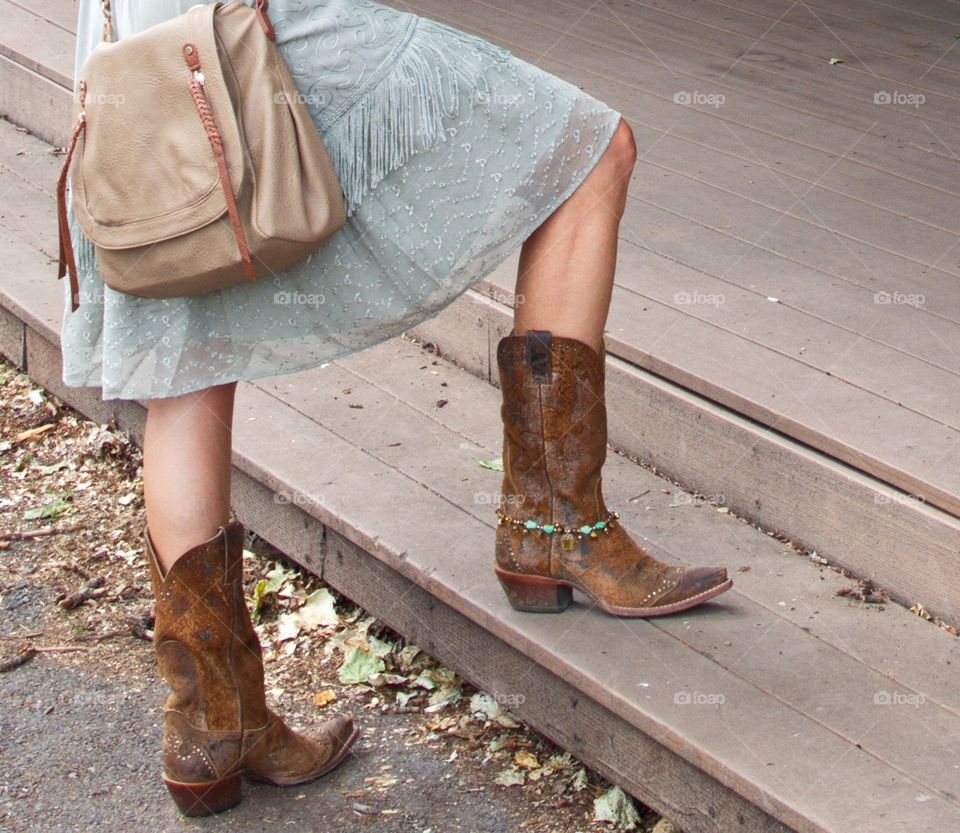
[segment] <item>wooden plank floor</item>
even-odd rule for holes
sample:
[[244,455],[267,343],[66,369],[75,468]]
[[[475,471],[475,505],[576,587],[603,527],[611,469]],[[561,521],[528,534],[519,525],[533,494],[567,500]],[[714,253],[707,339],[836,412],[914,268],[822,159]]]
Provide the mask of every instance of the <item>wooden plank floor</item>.
[[[581,603],[560,618],[519,614],[508,608],[491,572],[493,520],[489,496],[499,487],[499,475],[476,464],[500,452],[499,393],[483,381],[402,341],[394,341],[318,370],[240,385],[236,423],[237,500],[258,489],[266,502],[253,517],[260,530],[274,529],[282,542],[310,539],[292,553],[318,571],[477,683],[526,697],[520,715],[694,832],[791,830],[822,833],[900,833],[903,829],[954,830],[960,825],[957,791],[960,703],[954,679],[960,641],[894,605],[882,611],[851,604],[835,595],[845,582],[734,517],[713,511],[614,454],[605,470],[605,491],[630,530],[658,555],[676,563],[721,563],[735,575],[736,589],[702,610],[675,619],[628,622],[607,617]],[[5,186],[18,200],[5,202],[0,231],[3,350],[22,356],[16,339],[26,337],[27,366],[38,381],[78,404],[103,409],[89,391],[65,390],[59,380],[57,332],[64,297],[49,264],[55,247],[50,184],[58,162],[33,138],[16,139],[27,153],[4,156]],[[280,491],[298,496],[281,509],[273,498]],[[323,536],[305,536],[311,522],[322,523]],[[28,324],[18,332],[11,316]]]
[[[960,516],[960,341],[960,237],[960,57],[947,23],[958,19],[958,4],[945,0],[909,4],[862,2],[838,11],[824,2],[799,6],[780,0],[753,0],[735,5],[709,0],[691,6],[678,0],[610,0],[590,6],[551,0],[472,0],[452,6],[439,0],[416,0],[405,7],[491,38],[616,106],[634,126],[640,151],[622,231],[621,267],[609,329],[610,351]],[[64,52],[60,39],[75,26],[75,6],[67,0],[2,0],[16,20],[33,16],[52,32],[49,50]],[[723,104],[677,104],[673,97],[686,93],[724,96]],[[922,105],[874,103],[875,94],[923,95]],[[70,73],[63,54],[48,61],[47,76]]]
[[69,17],[70,23],[65,25],[68,9],[61,4],[48,9],[49,0],[32,0],[28,3],[23,3],[18,0],[0,0],[0,17],[3,21],[4,30],[0,42],[0,54],[14,59],[41,75],[59,84],[71,87],[74,73],[74,54],[76,39],[76,3],[71,3],[73,10]]
[[[240,386],[236,424],[236,457],[243,473],[269,493],[295,494],[286,508],[320,520],[332,541],[341,538],[364,554],[368,579],[380,568],[413,584],[402,593],[380,597],[376,615],[419,631],[448,662],[465,671],[483,666],[483,656],[453,652],[432,620],[437,605],[456,611],[478,632],[493,635],[526,661],[488,660],[510,669],[497,675],[497,690],[524,695],[528,719],[567,746],[609,768],[615,751],[620,762],[611,774],[658,807],[666,803],[689,830],[780,829],[736,821],[727,803],[702,800],[662,752],[645,756],[625,742],[625,731],[608,728],[615,717],[795,831],[891,833],[911,824],[938,831],[960,825],[955,789],[960,706],[952,672],[960,642],[895,605],[882,612],[849,604],[835,595],[845,582],[747,525],[669,489],[658,478],[613,454],[605,471],[605,490],[630,530],[659,556],[679,563],[721,563],[736,574],[736,590],[699,612],[665,621],[627,621],[606,617],[582,603],[560,618],[517,614],[507,606],[489,568],[494,527],[489,497],[499,486],[499,475],[476,464],[499,453],[498,392],[484,382],[404,341],[393,341],[324,368]],[[36,278],[50,271],[45,257],[4,274],[3,292],[36,310],[28,336],[28,365],[39,381],[73,398],[84,393],[61,389],[55,343],[63,286]],[[579,725],[575,715],[560,721],[550,698],[559,679],[572,686],[583,708],[599,709],[598,725]],[[315,568],[336,577],[344,554],[335,546]],[[270,522],[280,529],[303,528],[301,521],[279,519],[274,502]],[[354,592],[375,595],[380,578],[356,583]],[[11,243],[49,249],[50,241],[19,237]],[[584,746],[580,736],[599,732],[606,743]],[[407,600],[418,587],[428,598],[409,608]],[[38,191],[24,191],[24,204],[39,201]],[[842,771],[845,790],[828,789]],[[863,819],[863,805],[869,796],[871,818]]]
[[[622,232],[621,268],[609,330],[613,352],[952,512],[960,514],[960,385],[960,244],[960,105],[960,69],[946,17],[956,4],[909,5],[859,4],[841,14],[799,6],[780,20],[789,3],[649,3],[621,0],[586,7],[540,0],[491,0],[449,5],[436,0],[414,0],[414,10],[486,36],[607,101],[633,123],[640,152]],[[673,96],[685,92],[724,95],[721,106],[676,104]],[[873,97],[882,92],[924,95],[921,106],[876,104]]]

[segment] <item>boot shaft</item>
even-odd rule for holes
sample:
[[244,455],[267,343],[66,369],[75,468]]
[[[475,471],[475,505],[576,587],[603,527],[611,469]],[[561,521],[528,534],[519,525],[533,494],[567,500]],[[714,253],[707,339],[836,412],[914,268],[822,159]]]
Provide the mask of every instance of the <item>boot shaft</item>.
[[581,341],[534,330],[524,336],[509,336],[499,341],[497,355],[503,402],[501,412],[504,428],[504,474],[502,491],[507,500],[523,496],[522,518],[536,517],[562,525],[573,525],[587,519],[600,520],[606,514],[600,490],[601,471],[606,457],[607,434],[604,373],[605,350],[599,354]]
[[243,526],[235,521],[221,528],[215,536],[184,553],[164,576],[147,529],[144,530],[145,547],[156,603],[154,641],[159,669],[172,690],[165,708],[182,713],[196,729],[228,732],[263,726],[267,720],[263,683],[262,652],[244,601],[242,578]]
[[[605,350],[598,353],[582,342],[543,331],[533,331],[523,336],[507,336],[499,342],[497,352],[503,402],[501,410],[504,429],[504,471],[497,537],[497,562],[506,569],[551,576],[563,560],[588,556],[590,536],[598,534],[609,517],[602,495],[601,472],[606,456],[607,437],[604,372]],[[587,524],[601,523],[598,530],[587,529]],[[522,527],[534,523],[534,530]]]

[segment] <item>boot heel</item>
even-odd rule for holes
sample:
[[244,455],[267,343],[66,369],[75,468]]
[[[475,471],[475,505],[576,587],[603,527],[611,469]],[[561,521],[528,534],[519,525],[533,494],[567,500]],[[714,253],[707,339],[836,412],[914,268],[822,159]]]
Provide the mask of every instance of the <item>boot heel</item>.
[[217,781],[190,784],[163,779],[174,801],[182,814],[190,817],[205,816],[226,810],[238,804],[242,797],[242,775],[238,773]]
[[571,586],[557,580],[539,576],[512,573],[495,567],[496,573],[511,605],[514,609],[527,612],[550,613],[563,612],[571,603],[573,598]]

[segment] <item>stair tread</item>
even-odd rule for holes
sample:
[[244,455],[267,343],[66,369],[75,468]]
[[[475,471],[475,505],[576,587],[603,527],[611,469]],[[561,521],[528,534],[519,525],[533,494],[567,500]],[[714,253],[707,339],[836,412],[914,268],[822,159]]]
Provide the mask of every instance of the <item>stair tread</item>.
[[[727,563],[740,591],[755,603],[766,605],[781,617],[827,643],[848,652],[882,674],[903,681],[922,680],[925,693],[955,710],[960,701],[957,697],[955,671],[945,662],[960,653],[960,642],[947,636],[924,644],[939,646],[935,653],[924,652],[912,638],[927,635],[930,625],[917,616],[897,617],[897,625],[877,632],[878,621],[871,607],[852,617],[847,604],[823,604],[814,619],[808,602],[791,606],[793,599],[786,594],[787,587],[797,587],[813,579],[807,559],[798,555],[770,562],[777,570],[760,573],[748,561]],[[498,392],[470,385],[470,395],[451,398],[442,410],[434,407],[438,392],[448,399],[452,385],[434,390],[418,382],[413,372],[395,373],[395,368],[418,362],[418,354],[406,354],[385,375],[383,348],[377,347],[335,363],[390,397],[399,397],[426,419],[444,426],[453,435],[465,437],[469,443],[482,445],[493,456],[499,455],[500,424],[489,416],[489,407],[497,407]],[[702,518],[701,513],[722,515],[702,499],[688,501],[683,490],[677,490],[684,498],[657,497],[660,488],[675,488],[659,478],[636,486],[605,473],[604,490],[610,501],[613,487],[622,489],[618,499],[622,506],[636,507],[632,498],[648,489],[659,502],[656,510],[660,528],[648,532],[635,511],[636,529],[644,531],[645,545],[664,548],[675,561],[683,560],[683,552],[696,552],[711,538],[718,525],[738,531],[744,524],[731,526],[716,518]],[[833,601],[835,592],[850,583],[832,571],[816,571],[816,580],[824,585],[817,599]],[[272,383],[291,394],[301,388],[297,383],[280,380]],[[621,456],[608,451],[608,465],[620,466]],[[733,571],[749,565],[750,583]],[[693,560],[703,563],[711,559],[710,550],[704,550]],[[631,477],[637,466],[628,463],[624,469]],[[477,397],[484,396],[484,408],[476,407]],[[833,631],[841,625],[845,628],[842,637]],[[472,477],[477,474],[472,466],[465,467]],[[493,521],[481,511],[480,520]],[[664,516],[664,508],[673,510]]]
[[16,0],[17,5],[31,12],[38,17],[72,34],[76,34],[78,15],[78,5],[77,0]]
[[[642,151],[621,228],[620,275],[610,318],[609,351],[658,374],[960,516],[960,481],[943,448],[960,442],[955,410],[948,407],[958,370],[944,347],[956,337],[955,268],[945,256],[955,232],[927,214],[932,206],[940,217],[952,217],[957,198],[950,155],[945,145],[932,153],[922,115],[934,117],[943,142],[957,129],[954,101],[927,92],[926,110],[893,107],[878,121],[873,96],[885,80],[869,73],[810,81],[797,73],[717,72],[713,43],[692,48],[646,34],[666,58],[646,52],[621,15],[585,14],[565,31],[560,21],[544,20],[545,0],[522,0],[495,14],[484,4],[453,12],[439,0],[414,0],[413,9],[500,42],[536,64],[546,55],[551,69],[618,108],[636,128]],[[671,100],[678,90],[707,86],[727,97],[724,107],[676,107]],[[683,8],[668,3],[664,9],[632,9],[622,14],[659,18],[664,11],[679,39],[691,29]],[[796,154],[817,160],[803,177],[791,179],[778,172]],[[722,311],[676,297],[723,295]],[[500,271],[489,281],[499,292],[513,288],[512,274]],[[866,191],[854,200],[845,193],[846,181],[864,178]],[[833,83],[857,84],[861,91],[848,98],[828,89]],[[939,23],[924,20],[931,44],[942,37]],[[736,47],[732,31],[715,31],[717,41]],[[921,298],[907,309],[892,296]],[[676,137],[675,122],[697,124]],[[724,171],[745,193],[733,192]],[[892,34],[890,50],[904,49]],[[887,303],[875,301],[876,293],[887,293]],[[744,61],[728,69],[746,70]]]
[[[960,739],[960,699],[949,678],[958,640],[894,605],[878,610],[853,605],[835,595],[849,581],[796,555],[783,553],[783,544],[729,515],[696,503],[665,481],[616,454],[609,454],[604,477],[605,493],[633,535],[666,561],[725,565],[735,577],[735,588],[700,610],[662,620],[632,621],[610,618],[581,603],[559,616],[524,615],[509,608],[492,573],[494,513],[488,496],[499,489],[500,475],[476,462],[500,455],[499,393],[487,383],[403,339],[395,339],[321,368],[240,385],[235,422],[235,451],[242,469],[434,596],[696,766],[797,830],[844,831],[861,829],[864,799],[870,797],[872,833],[925,824],[936,830],[960,822],[960,811],[950,785],[957,779],[950,748]],[[53,238],[49,192],[39,187],[60,163],[29,135],[10,140],[6,124],[0,165],[23,172],[15,218],[8,206],[0,217],[5,268],[1,301],[56,342],[63,297],[50,257]],[[12,146],[29,149],[28,157],[11,155]],[[843,790],[831,788],[842,776]]]
[[[362,389],[353,375],[336,373],[349,359],[327,368],[244,388],[238,399],[237,451],[259,457],[280,489],[307,496],[311,513],[456,608],[676,751],[747,793],[840,831],[860,816],[863,795],[884,795],[874,830],[894,830],[928,812],[930,819],[960,818],[960,808],[947,798],[954,773],[944,770],[932,748],[957,742],[960,725],[956,698],[915,710],[908,704],[885,706],[871,700],[878,693],[907,696],[923,690],[923,680],[895,681],[749,599],[738,589],[754,575],[777,576],[795,566],[793,583],[783,580],[775,599],[799,594],[812,607],[846,604],[834,598],[836,580],[781,552],[779,543],[725,515],[689,508],[705,528],[696,551],[684,550],[684,560],[699,561],[710,551],[713,561],[735,569],[746,560],[752,571],[738,575],[737,587],[706,609],[668,620],[618,621],[585,607],[569,610],[566,619],[517,613],[508,607],[489,569],[494,527],[463,501],[483,480],[487,489],[497,489],[496,475],[475,465],[476,455],[492,448],[439,440],[444,431],[390,396],[378,399],[374,388]],[[911,652],[924,642],[942,663],[954,649],[954,639],[896,608],[888,609],[891,628],[920,626],[904,649]],[[611,459],[605,472],[612,504],[626,508],[617,498],[663,482],[620,459]],[[416,347],[392,342],[368,351],[394,379],[417,359]],[[792,657],[762,655],[747,664],[735,656],[754,634],[760,644],[779,628],[778,649],[791,647]],[[466,407],[495,415],[487,390],[474,378],[456,376]],[[842,755],[846,791],[831,802],[816,789]],[[346,385],[357,394],[362,416],[338,415],[329,400]],[[724,697],[721,708],[681,707],[684,693]],[[644,530],[647,542],[670,540],[670,535],[651,537],[650,521],[638,528],[633,511],[623,513],[628,528]],[[436,444],[408,449],[409,437],[427,436]],[[712,550],[732,534],[738,536],[738,549]],[[876,612],[850,609],[848,618],[880,616]],[[269,412],[269,438],[255,425]],[[336,460],[336,476],[316,461]],[[449,472],[444,480],[428,474],[430,468]],[[384,455],[411,456],[404,466]],[[722,647],[734,628],[737,636],[729,650]],[[836,694],[818,700],[833,684]]]
[[[884,135],[873,135],[876,85],[887,79],[866,72],[820,74],[820,60],[793,49],[793,74],[734,74],[715,82],[747,116],[760,107],[772,113],[770,129],[730,143],[732,130],[717,112],[672,109],[661,121],[696,121],[694,134],[681,129],[671,144],[634,113],[641,100],[650,111],[674,93],[679,77],[692,84],[711,61],[755,42],[756,15],[723,16],[720,28],[690,20],[677,9],[652,10],[648,34],[682,74],[667,72],[648,56],[632,56],[622,20],[601,10],[587,16],[569,7],[557,9],[578,21],[576,29],[564,33],[564,64],[554,65],[538,46],[541,39],[557,40],[542,24],[544,1],[498,2],[506,14],[490,15],[490,6],[465,9],[452,22],[499,40],[592,90],[604,83],[604,97],[637,123],[648,149],[636,170],[643,192],[635,188],[624,218],[621,275],[610,320],[609,351],[661,375],[960,516],[960,482],[943,445],[960,443],[951,396],[956,370],[942,352],[955,333],[948,261],[924,257],[947,250],[954,231],[927,213],[935,206],[940,218],[951,218],[957,196],[944,188],[951,159],[919,124],[920,117],[934,118],[939,136],[950,137],[950,98],[930,88],[923,112],[895,107],[885,110]],[[4,37],[5,48],[35,70],[70,86],[75,11],[68,0],[1,0],[15,24]],[[918,294],[926,300],[909,319],[896,305],[871,303],[870,294],[880,291]],[[811,159],[796,183],[768,170],[761,160],[797,156]],[[676,302],[677,294],[724,294],[723,312]],[[845,181],[860,181],[856,197],[821,182],[825,165]],[[890,15],[924,29],[933,42],[942,34],[934,17],[917,21],[895,10]],[[418,0],[417,12],[445,19],[450,9],[434,0]],[[818,141],[795,142],[797,107]],[[707,42],[680,46],[698,26],[716,34]],[[895,189],[877,171],[895,171],[900,178]],[[639,89],[623,66],[644,71]],[[722,180],[722,170],[738,171],[734,184]],[[769,295],[782,296],[785,302],[771,309]],[[747,180],[751,186],[741,194],[731,190]],[[30,33],[28,24],[42,28],[42,38]],[[845,153],[857,136],[856,153]],[[512,287],[510,276],[497,287]],[[758,234],[764,245],[750,243]]]
[[72,28],[68,29],[50,19],[50,15],[40,8],[33,10],[24,7],[22,3],[9,0],[0,0],[0,17],[4,22],[4,31],[0,39],[0,53],[13,59],[68,89],[72,89],[76,38],[75,28],[76,14],[74,9]]
[[[517,53],[612,103],[631,121],[643,152],[621,229],[620,268],[608,324],[607,351],[641,370],[779,433],[911,497],[923,507],[873,508],[849,549],[833,541],[843,520],[819,506],[814,537],[848,568],[884,583],[901,600],[924,602],[938,615],[960,622],[960,574],[954,566],[951,526],[960,520],[960,482],[950,451],[960,440],[951,382],[957,371],[947,350],[957,330],[950,259],[924,264],[925,252],[942,252],[956,229],[956,194],[944,165],[953,164],[918,120],[952,115],[943,108],[951,77],[942,63],[923,75],[929,98],[923,109],[886,107],[883,136],[861,125],[876,77],[868,73],[821,69],[823,61],[779,32],[770,35],[777,56],[798,61],[796,77],[786,78],[779,67],[741,64],[720,85],[729,99],[724,109],[675,106],[676,85],[704,81],[705,62],[733,55],[770,28],[760,13],[710,9],[694,22],[675,3],[648,12],[648,34],[680,72],[668,72],[647,54],[637,54],[616,16],[597,6],[586,16],[572,3],[493,0],[466,8],[452,23],[505,42]],[[20,28],[0,38],[25,64],[62,82],[59,86],[0,56],[0,75],[14,83],[0,85],[0,108],[33,120],[42,136],[60,142],[68,124],[75,0],[0,0],[15,9]],[[749,478],[742,475],[729,489],[739,508],[773,526],[780,522],[772,499],[755,516]],[[896,55],[903,45],[892,39],[886,45],[885,71],[897,65],[901,80],[919,65],[916,54]],[[920,293],[927,301],[916,309],[872,301],[875,290]],[[514,258],[481,285],[502,299],[514,285]],[[680,303],[678,295],[723,293],[723,309]],[[434,0],[419,0],[414,10],[444,19],[450,9]],[[887,548],[874,551],[867,542],[878,522],[890,531]],[[927,29],[931,48],[942,29],[932,15],[910,24]],[[757,82],[761,69],[776,70],[776,99]],[[550,50],[536,49],[541,38],[556,40],[563,20],[575,25]],[[899,560],[900,540],[921,550],[918,559]],[[796,20],[785,30],[810,42],[830,37],[798,30]],[[800,537],[811,527],[810,516],[784,527]],[[51,37],[29,39],[23,27],[28,19]],[[891,31],[861,23],[864,37],[874,40]],[[488,322],[508,312],[505,304],[488,305]],[[855,91],[849,114],[835,103]],[[650,449],[649,457],[665,465],[664,449]],[[696,40],[705,27],[717,35],[709,43]],[[950,517],[921,516],[933,505]],[[823,100],[824,89],[837,90],[837,99]],[[906,19],[904,10],[890,10],[893,19]],[[546,7],[556,12],[540,25]],[[640,11],[624,9],[628,21]]]

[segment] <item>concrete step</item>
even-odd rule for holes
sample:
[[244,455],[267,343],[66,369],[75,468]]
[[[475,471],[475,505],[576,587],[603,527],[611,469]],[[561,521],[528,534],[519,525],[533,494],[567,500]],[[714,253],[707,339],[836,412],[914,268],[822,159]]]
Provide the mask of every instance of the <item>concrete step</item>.
[[[492,499],[501,477],[477,462],[500,455],[499,393],[487,381],[405,339],[396,339],[320,369],[239,385],[235,424],[234,509],[242,522],[475,684],[514,704],[517,715],[690,833],[793,831],[806,833],[900,833],[905,829],[953,830],[960,824],[957,793],[960,700],[955,683],[958,639],[894,604],[878,609],[836,595],[852,582],[728,513],[703,502],[620,455],[611,454],[603,477],[609,502],[635,537],[665,561],[722,564],[736,577],[733,590],[690,614],[649,621],[620,620],[599,613],[582,599],[561,615],[522,614],[509,608],[492,572],[494,525]],[[66,388],[60,380],[59,320],[63,312],[63,287],[55,279],[51,181],[59,161],[43,143],[4,124],[0,133],[0,165],[8,193],[0,217],[0,350],[40,384],[95,420],[114,418],[140,441],[145,417],[143,403],[101,400],[97,390]]]

